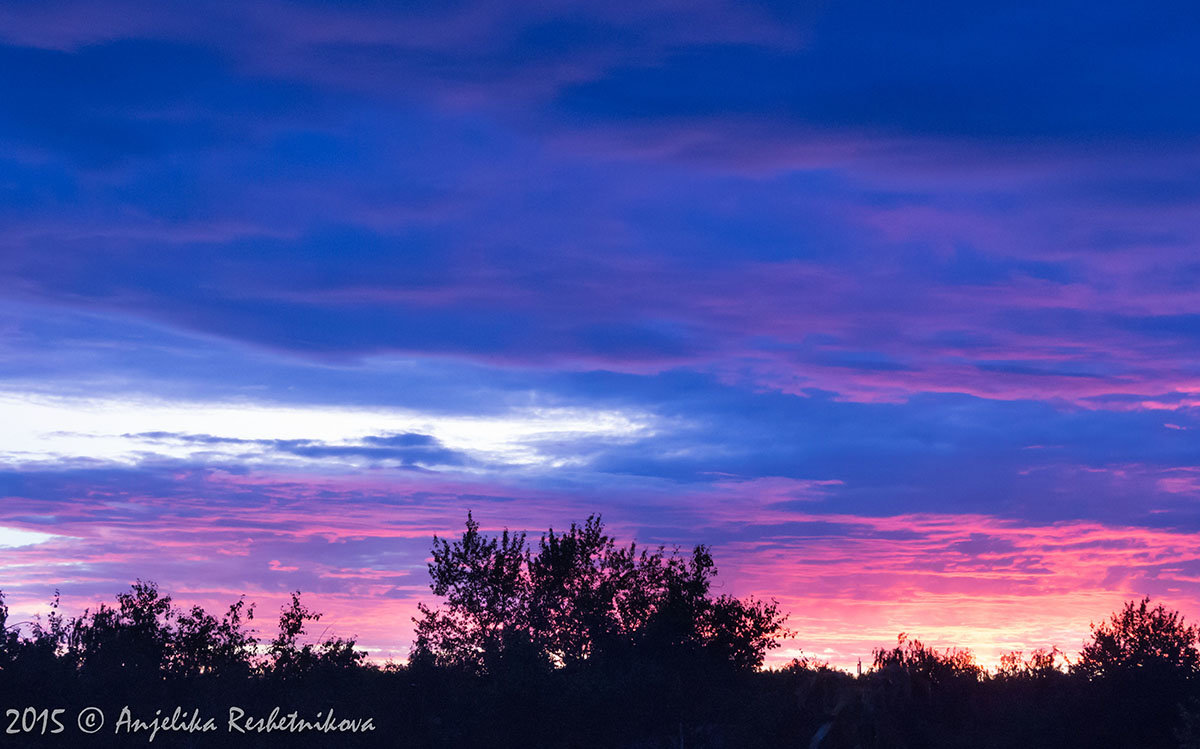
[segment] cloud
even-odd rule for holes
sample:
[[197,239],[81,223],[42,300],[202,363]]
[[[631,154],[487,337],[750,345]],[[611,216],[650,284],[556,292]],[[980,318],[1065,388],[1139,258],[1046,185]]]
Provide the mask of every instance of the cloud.
[[326,458],[356,460],[365,460],[369,465],[388,464],[411,468],[434,466],[469,466],[475,462],[463,452],[447,449],[435,438],[429,435],[413,433],[392,434],[381,436],[369,436],[349,444],[331,444],[322,440],[304,439],[250,439],[154,431],[120,435],[124,438],[143,441],[178,443],[208,447],[235,446],[251,446],[274,452],[306,458],[322,459]]

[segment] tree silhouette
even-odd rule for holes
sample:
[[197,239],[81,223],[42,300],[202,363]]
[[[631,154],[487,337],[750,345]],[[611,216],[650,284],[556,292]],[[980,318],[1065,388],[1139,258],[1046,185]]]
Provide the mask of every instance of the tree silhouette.
[[429,565],[432,592],[447,599],[446,611],[431,609],[422,603],[419,607],[422,617],[417,623],[413,658],[428,660],[440,666],[451,666],[480,671],[502,654],[527,616],[528,580],[525,570],[527,552],[524,534],[510,536],[506,529],[500,538],[488,538],[480,533],[478,524],[469,513],[461,540],[452,544],[435,536],[432,549],[433,560]]
[[171,604],[171,598],[161,594],[154,583],[137,580],[129,591],[118,594],[115,608],[103,604],[89,616],[87,612],[70,623],[65,644],[68,656],[77,659],[82,669],[97,677],[122,673],[128,678],[155,674],[166,669],[171,653],[173,638],[170,624],[176,613]]
[[540,538],[536,552],[530,550],[523,534],[502,533],[492,539],[480,533],[478,524],[469,513],[464,533],[456,542],[435,538],[429,568],[433,593],[446,599],[442,610],[420,605],[413,660],[483,672],[507,654],[520,653],[548,666],[566,667],[597,657],[611,658],[636,651],[642,659],[672,653],[710,657],[737,668],[752,669],[762,665],[764,655],[785,633],[783,616],[775,603],[709,595],[716,569],[707,546],[696,546],[689,557],[675,552],[639,550],[635,543],[620,548],[604,531],[600,517],[594,516],[560,534],[551,529]]
[[310,609],[301,602],[299,590],[291,594],[290,602],[281,608],[277,635],[270,643],[268,649],[268,664],[264,664],[264,670],[276,677],[286,680],[353,668],[363,664],[365,653],[357,649],[354,639],[327,638],[318,643],[301,643],[301,639],[307,631],[307,623],[318,621],[322,615]]
[[1025,679],[1046,680],[1064,677],[1070,664],[1065,655],[1056,647],[1033,650],[1027,658],[1022,651],[1014,651],[1002,655],[995,674],[998,679],[1008,679],[1012,680]]
[[540,539],[537,553],[527,560],[529,583],[528,622],[537,650],[559,665],[569,665],[583,660],[616,637],[632,623],[622,612],[620,600],[636,570],[630,555],[618,555],[613,540],[604,533],[599,518],[591,516],[582,527],[572,524],[566,533],[556,534],[552,529]]
[[874,651],[874,668],[878,671],[894,670],[922,680],[932,685],[963,679],[978,680],[984,675],[983,669],[976,664],[970,651],[954,648],[943,651],[928,646],[919,640],[909,638],[904,632],[898,636],[897,646],[890,649],[878,649]]
[[231,605],[220,621],[197,605],[177,615],[168,669],[171,674],[179,676],[213,675],[235,677],[247,677],[252,670],[258,642],[257,637],[246,628],[254,616],[254,605],[247,605],[244,599]]
[[1121,612],[1113,614],[1107,622],[1092,626],[1092,642],[1086,644],[1082,650],[1076,667],[1080,673],[1092,678],[1127,674],[1138,671],[1151,673],[1154,678],[1189,677],[1200,671],[1200,652],[1197,648],[1200,627],[1186,624],[1179,612],[1169,611],[1161,604],[1150,609],[1148,597],[1138,602],[1127,602]]
[[[485,534],[471,515],[458,539],[435,539],[430,574],[440,606],[423,606],[413,658],[406,664],[372,665],[351,639],[310,635],[321,616],[294,593],[281,608],[275,633],[257,633],[253,606],[240,598],[218,617],[197,606],[181,609],[152,582],[138,580],[112,602],[67,618],[56,595],[47,614],[14,624],[0,592],[0,704],[132,707],[197,706],[205,715],[219,715],[233,704],[264,717],[280,705],[311,717],[328,710],[374,717],[383,730],[363,737],[287,734],[246,746],[394,746],[398,735],[413,748],[640,749],[807,746],[822,749],[1081,748],[1160,749],[1200,746],[1200,631],[1163,606],[1134,600],[1097,626],[1073,665],[1056,648],[1009,654],[989,673],[965,649],[936,649],[903,634],[894,647],[878,649],[865,673],[855,676],[807,657],[780,668],[764,668],[764,657],[785,631],[776,603],[713,594],[716,564],[705,545],[683,551],[616,543],[598,517],[544,534],[531,546],[520,533]],[[111,746],[112,734],[6,735],[6,746]],[[208,746],[182,737],[159,737],[167,745]]]

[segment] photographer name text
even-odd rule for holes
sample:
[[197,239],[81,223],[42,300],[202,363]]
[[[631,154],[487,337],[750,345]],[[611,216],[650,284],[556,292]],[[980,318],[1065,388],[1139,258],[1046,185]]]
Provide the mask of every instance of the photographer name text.
[[[187,709],[179,705],[172,710],[139,711],[124,705],[118,712],[107,732],[121,736],[143,736],[149,744],[162,734],[197,734],[214,733],[258,735],[265,734],[321,733],[326,734],[374,732],[376,728],[372,717],[342,717],[333,708],[307,715],[277,706],[265,714],[256,714],[232,705],[221,718],[204,715],[199,708]],[[76,712],[65,708],[25,708],[7,708],[4,713],[7,724],[4,733],[11,735],[52,735],[61,734],[73,728],[84,734],[98,734],[104,731],[109,717],[99,707],[86,707]]]

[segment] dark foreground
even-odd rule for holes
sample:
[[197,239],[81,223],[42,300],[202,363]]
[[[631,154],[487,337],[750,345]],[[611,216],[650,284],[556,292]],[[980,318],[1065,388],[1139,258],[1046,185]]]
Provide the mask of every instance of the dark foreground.
[[430,572],[439,608],[423,608],[412,657],[405,666],[372,666],[352,640],[307,638],[317,617],[296,597],[280,612],[277,633],[269,640],[257,636],[251,606],[239,601],[221,616],[178,608],[152,584],[139,582],[110,605],[67,619],[55,608],[37,621],[17,628],[0,605],[0,709],[5,709],[0,746],[559,747],[635,748],[700,747],[1200,747],[1200,633],[1174,613],[1141,600],[1093,628],[1091,640],[1071,663],[1056,651],[1010,655],[996,672],[984,672],[965,650],[936,651],[910,639],[876,652],[865,673],[857,677],[808,661],[763,671],[763,656],[786,632],[774,603],[710,595],[713,562],[704,546],[684,554],[617,546],[594,518],[561,534],[548,533],[533,549],[521,535],[486,538],[470,520],[461,540],[435,542]]

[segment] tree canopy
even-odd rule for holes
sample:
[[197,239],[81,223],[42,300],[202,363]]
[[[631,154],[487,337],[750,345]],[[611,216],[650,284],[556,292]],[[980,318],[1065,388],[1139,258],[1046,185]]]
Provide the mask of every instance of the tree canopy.
[[558,533],[550,528],[531,549],[524,534],[503,533],[488,538],[469,513],[463,535],[453,542],[435,537],[429,567],[432,591],[445,600],[441,609],[420,605],[413,659],[480,672],[495,668],[497,659],[519,657],[549,667],[566,667],[586,661],[620,657],[667,658],[693,655],[745,670],[761,667],[765,655],[786,634],[785,619],[776,602],[711,595],[711,585],[717,571],[709,548],[698,544],[688,555],[662,546],[652,549],[639,548],[635,541],[623,547],[606,533],[598,515]]
[[1197,646],[1200,635],[1200,627],[1187,624],[1179,612],[1167,610],[1161,603],[1151,609],[1148,596],[1137,602],[1129,601],[1121,611],[1113,614],[1108,621],[1092,626],[1092,641],[1082,648],[1077,667],[1084,674],[1095,677],[1109,676],[1138,671],[1150,672],[1158,679],[1170,674],[1183,677],[1192,676],[1200,672],[1200,651]]

